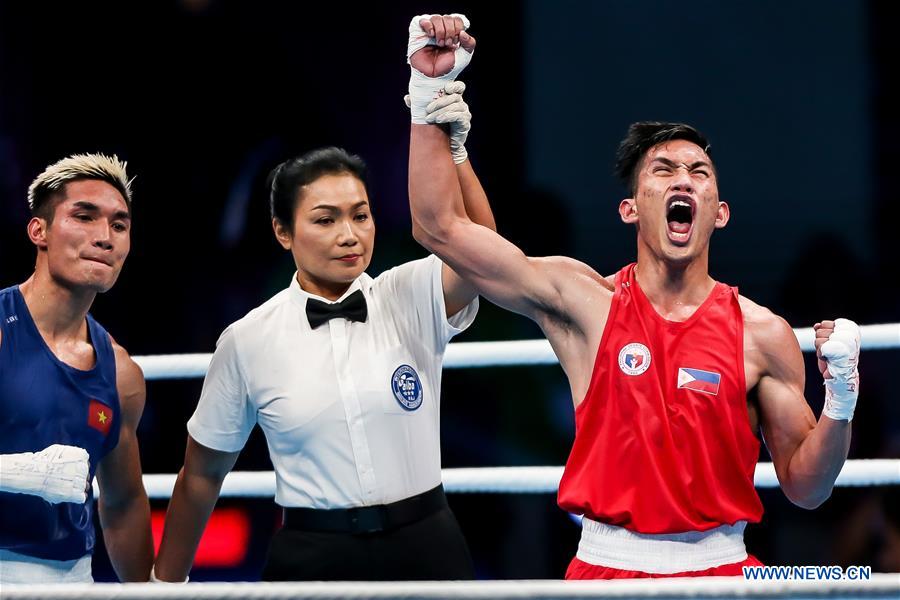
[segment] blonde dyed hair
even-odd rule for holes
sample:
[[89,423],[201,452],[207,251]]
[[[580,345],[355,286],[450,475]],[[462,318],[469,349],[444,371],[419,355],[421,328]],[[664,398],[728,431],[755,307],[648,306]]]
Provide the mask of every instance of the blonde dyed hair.
[[123,197],[130,212],[132,197],[131,186],[133,179],[129,179],[126,170],[127,162],[121,160],[115,155],[110,156],[98,153],[72,155],[48,166],[28,187],[28,204],[33,215],[51,219],[53,203],[47,201],[55,196],[64,196],[66,184],[78,180],[101,180],[115,187]]

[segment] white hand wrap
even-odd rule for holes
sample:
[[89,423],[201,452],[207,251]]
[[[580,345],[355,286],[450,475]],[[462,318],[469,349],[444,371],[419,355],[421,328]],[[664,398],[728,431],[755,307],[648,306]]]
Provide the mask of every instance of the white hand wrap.
[[84,449],[72,446],[54,444],[37,453],[4,454],[0,463],[0,491],[36,495],[53,504],[65,502],[70,502],[83,504],[87,498],[87,488],[89,469],[89,455]]
[[[409,84],[409,89],[412,123],[423,124],[427,123],[427,105],[435,99],[447,83],[453,81],[461,73],[471,60],[472,54],[459,46],[454,53],[455,60],[453,69],[446,74],[439,77],[428,77],[416,69],[411,67],[411,74]],[[430,19],[433,15],[418,15],[411,20],[409,27],[409,36],[407,54],[407,63],[414,53],[428,45],[435,45],[434,38],[429,38],[418,22],[422,20]],[[470,22],[464,15],[454,14],[450,16],[462,18],[465,30],[470,26]]]
[[821,355],[827,363],[832,379],[825,379],[825,403],[822,414],[834,420],[852,420],[857,400],[859,381],[858,362],[860,350],[860,331],[856,322],[840,318],[835,320],[834,330],[827,341],[821,345]]
[[[465,89],[465,84],[460,81],[454,81],[445,85],[440,96],[427,105],[426,123],[450,124],[450,143],[451,153],[455,164],[462,164],[468,157],[467,151],[464,145],[471,127],[472,116],[468,106],[463,99],[462,94]],[[404,100],[405,104],[409,108],[411,104],[409,95],[405,95]]]

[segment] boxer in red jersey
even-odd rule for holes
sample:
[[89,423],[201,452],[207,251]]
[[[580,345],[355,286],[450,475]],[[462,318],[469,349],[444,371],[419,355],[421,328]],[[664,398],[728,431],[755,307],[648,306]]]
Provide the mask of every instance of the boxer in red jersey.
[[[849,451],[851,419],[857,396],[859,328],[846,318],[815,324],[818,365],[825,382],[826,406],[817,422],[804,396],[804,364],[797,340],[787,322],[708,275],[709,243],[714,230],[724,228],[731,217],[728,205],[719,199],[716,173],[705,137],[689,125],[670,123],[634,123],[619,148],[617,169],[630,191],[618,207],[622,221],[637,228],[637,262],[606,278],[579,261],[563,257],[530,258],[495,232],[475,224],[466,216],[445,133],[438,126],[412,123],[409,184],[415,237],[494,303],[533,319],[543,330],[567,374],[576,408],[576,438],[559,489],[559,505],[566,510],[584,515],[582,541],[565,577],[573,579],[716,575],[740,575],[742,566],[759,564],[743,547],[743,526],[760,520],[763,510],[752,481],[762,435],[784,492],[793,503],[811,510],[827,499]],[[437,44],[418,49],[410,26],[411,97],[436,86],[426,80],[460,72],[460,48],[475,48],[462,19],[454,16],[422,18],[417,25]]]

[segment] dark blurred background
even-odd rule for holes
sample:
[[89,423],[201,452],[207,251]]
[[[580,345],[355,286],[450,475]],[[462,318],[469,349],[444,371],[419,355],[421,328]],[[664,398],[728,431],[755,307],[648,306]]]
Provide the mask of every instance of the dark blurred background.
[[[463,77],[474,120],[467,148],[491,199],[500,231],[531,255],[569,254],[608,275],[635,258],[634,230],[620,223],[615,209],[624,192],[611,174],[615,147],[632,120],[677,120],[694,124],[711,138],[723,196],[732,206],[732,222],[713,239],[711,274],[804,328],[825,317],[848,316],[862,324],[900,321],[897,187],[900,44],[894,28],[900,8],[892,2],[695,1],[690,3],[557,1],[358,4],[204,0],[69,3],[0,0],[0,288],[19,283],[32,272],[34,252],[25,235],[27,184],[49,163],[76,151],[116,152],[136,175],[132,253],[117,286],[96,301],[92,312],[133,355],[212,351],[220,330],[287,285],[295,268],[271,235],[264,183],[267,171],[283,159],[322,145],[341,145],[368,160],[378,240],[370,275],[425,253],[411,239],[406,190],[409,117],[402,103],[408,77],[405,48],[409,18],[422,12],[465,12],[479,47]],[[557,366],[447,370],[443,390],[443,459],[445,467],[564,464],[573,434],[572,403],[562,371]],[[897,488],[837,488],[828,503],[812,513],[791,506],[779,490],[761,490],[767,515],[747,532],[748,549],[768,564],[869,564],[876,570],[900,571]],[[579,530],[549,495],[454,495],[450,501],[469,540],[480,578],[559,578],[576,548]],[[223,500],[215,523],[221,551],[208,550],[192,579],[256,579],[279,516],[271,500]],[[865,351],[851,458],[900,458],[900,403],[892,384],[900,350]],[[173,473],[182,466],[186,422],[196,404],[201,380],[152,382],[139,432],[145,473]],[[532,323],[485,303],[474,327],[456,341],[523,339],[541,335]],[[257,430],[238,462],[237,470],[271,470],[265,442]],[[822,403],[821,378],[808,354],[808,397],[817,415]],[[97,580],[114,579],[101,547],[94,559]],[[152,502],[159,521],[166,501]]]

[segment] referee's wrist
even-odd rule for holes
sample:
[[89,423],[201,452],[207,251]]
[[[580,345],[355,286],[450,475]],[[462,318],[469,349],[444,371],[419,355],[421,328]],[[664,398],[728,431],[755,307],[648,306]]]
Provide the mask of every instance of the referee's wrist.
[[152,583],[175,584],[183,584],[189,582],[189,577],[185,577],[185,579],[181,581],[169,581],[158,578],[155,571],[155,564],[150,571],[149,581]]

